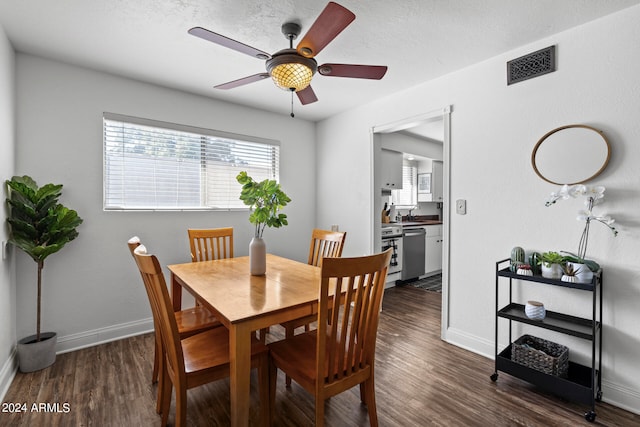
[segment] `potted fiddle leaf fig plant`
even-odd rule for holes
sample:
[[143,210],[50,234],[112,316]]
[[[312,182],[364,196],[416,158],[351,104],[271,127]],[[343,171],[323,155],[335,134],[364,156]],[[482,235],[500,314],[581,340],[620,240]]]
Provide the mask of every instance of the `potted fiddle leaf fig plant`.
[[41,332],[42,273],[45,259],[50,255],[57,252],[78,236],[77,228],[83,221],[76,212],[62,205],[58,201],[62,192],[62,185],[47,184],[41,187],[29,176],[15,176],[10,180],[6,181],[8,197],[6,201],[9,207],[7,220],[9,227],[9,243],[19,248],[32,258],[37,263],[37,309],[36,334],[24,338],[18,341],[17,348],[19,367],[22,372],[31,372],[45,368],[55,362],[57,337],[56,332]]
[[266,271],[266,245],[262,237],[265,227],[279,228],[288,224],[287,215],[278,212],[291,201],[281,188],[280,184],[273,180],[266,179],[260,182],[254,181],[245,170],[237,175],[236,180],[243,186],[239,197],[244,204],[250,207],[251,212],[248,220],[255,226],[254,235],[249,247],[250,263],[250,270],[252,275],[264,275]]

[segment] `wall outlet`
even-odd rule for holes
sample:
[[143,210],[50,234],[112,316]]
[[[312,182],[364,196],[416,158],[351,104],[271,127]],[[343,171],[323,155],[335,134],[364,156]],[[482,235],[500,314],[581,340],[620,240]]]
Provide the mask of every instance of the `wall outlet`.
[[465,215],[466,213],[466,200],[462,199],[458,199],[456,202],[456,213],[461,215]]

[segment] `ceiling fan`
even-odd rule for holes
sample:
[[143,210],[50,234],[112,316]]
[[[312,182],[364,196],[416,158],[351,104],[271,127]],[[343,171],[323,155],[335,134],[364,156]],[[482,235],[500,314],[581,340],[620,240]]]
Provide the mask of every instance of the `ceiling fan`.
[[266,71],[214,86],[218,89],[230,89],[265,79],[270,77],[278,87],[296,93],[300,101],[304,105],[312,103],[318,100],[310,85],[312,77],[317,72],[324,76],[358,78],[379,80],[384,76],[387,70],[387,66],[326,63],[318,66],[314,57],[355,19],[355,15],[349,10],[334,2],[329,2],[297,46],[293,49],[293,40],[297,38],[301,31],[301,27],[297,23],[289,22],[282,25],[282,31],[289,41],[289,48],[270,54],[232,39],[200,27],[191,28],[188,32],[192,35],[265,61]]

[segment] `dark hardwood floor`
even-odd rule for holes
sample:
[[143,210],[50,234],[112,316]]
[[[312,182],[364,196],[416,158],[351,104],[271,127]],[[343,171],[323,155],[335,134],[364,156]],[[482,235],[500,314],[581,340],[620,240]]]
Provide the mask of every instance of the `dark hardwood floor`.
[[[406,286],[386,290],[379,328],[376,363],[376,392],[379,422],[381,426],[624,426],[640,426],[640,417],[605,403],[597,403],[595,423],[586,422],[582,414],[589,408],[541,393],[527,383],[502,373],[495,384],[488,378],[493,371],[493,361],[440,341],[440,294]],[[53,366],[39,372],[27,374],[18,373],[5,398],[0,415],[0,426],[155,426],[161,422],[155,411],[155,387],[150,384],[153,355],[153,337],[147,334],[61,355]],[[229,424],[229,381],[225,380],[188,391],[188,423],[194,426],[225,426]],[[279,373],[276,407],[276,426],[308,426],[313,424],[314,406],[312,398],[294,382],[290,390],[284,387],[284,376]],[[357,387],[329,400],[325,408],[327,426],[369,426],[366,408],[361,406]],[[257,377],[252,375],[251,425],[257,425],[258,410]],[[27,404],[27,411],[23,413],[6,413],[9,403]],[[268,341],[280,339],[283,335],[282,329],[276,326],[268,337]],[[41,412],[31,410],[34,403],[51,404]],[[173,403],[170,422],[174,420]]]

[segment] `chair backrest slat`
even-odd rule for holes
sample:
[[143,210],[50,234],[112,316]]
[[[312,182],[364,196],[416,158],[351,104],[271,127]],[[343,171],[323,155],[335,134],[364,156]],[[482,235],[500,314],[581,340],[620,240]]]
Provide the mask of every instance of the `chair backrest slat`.
[[230,258],[234,258],[233,239],[233,227],[223,227],[225,228],[203,229],[188,229],[188,233],[192,260],[194,262]]
[[316,368],[325,375],[323,384],[317,384],[318,387],[326,386],[372,365],[374,357],[379,313],[389,261],[391,256],[391,249],[382,253],[370,256],[351,258],[328,258],[323,261],[318,320]]

